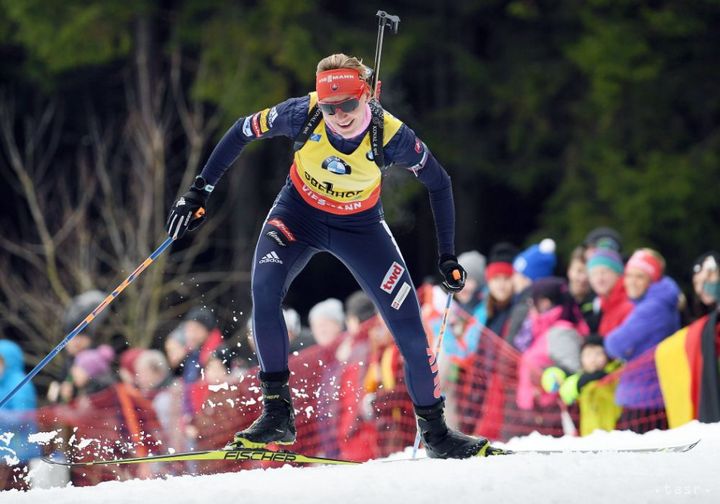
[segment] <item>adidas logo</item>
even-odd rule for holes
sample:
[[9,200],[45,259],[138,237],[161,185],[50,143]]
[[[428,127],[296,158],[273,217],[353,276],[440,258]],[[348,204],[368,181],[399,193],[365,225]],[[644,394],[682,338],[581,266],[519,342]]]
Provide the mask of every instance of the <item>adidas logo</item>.
[[275,251],[271,251],[271,252],[267,254],[260,259],[259,264],[270,263],[274,263],[283,264],[282,260],[279,257]]

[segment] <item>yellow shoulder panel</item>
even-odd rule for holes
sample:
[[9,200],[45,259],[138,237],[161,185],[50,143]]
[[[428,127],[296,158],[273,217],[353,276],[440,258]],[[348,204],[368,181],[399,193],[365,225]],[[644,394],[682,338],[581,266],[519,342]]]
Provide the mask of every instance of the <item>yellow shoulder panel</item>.
[[384,134],[383,145],[387,145],[394,136],[398,131],[403,124],[400,120],[395,117],[386,110],[384,110]]

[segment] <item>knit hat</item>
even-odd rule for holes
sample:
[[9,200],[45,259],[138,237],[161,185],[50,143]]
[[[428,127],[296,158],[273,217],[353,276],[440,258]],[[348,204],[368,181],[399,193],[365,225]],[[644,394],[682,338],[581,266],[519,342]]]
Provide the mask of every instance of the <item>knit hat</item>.
[[211,331],[217,327],[217,322],[215,317],[211,310],[205,307],[201,307],[197,306],[192,308],[186,315],[184,318],[185,321],[195,321],[199,323],[205,327],[209,331]]
[[538,244],[533,245],[519,254],[515,259],[513,263],[513,267],[515,271],[535,281],[541,278],[547,277],[552,275],[556,264],[556,244],[551,238],[545,238]]
[[115,356],[113,349],[108,345],[102,345],[97,348],[84,350],[78,353],[74,360],[73,365],[83,369],[90,378],[95,378],[107,373],[110,371],[110,366]]
[[712,270],[720,268],[720,253],[713,251],[708,251],[703,254],[696,259],[693,264],[692,273],[694,275],[701,272],[703,270]]
[[568,287],[565,279],[558,277],[545,277],[534,282],[531,288],[533,302],[537,303],[540,298],[547,298],[555,305],[562,304],[568,292]]
[[458,262],[466,271],[468,277],[476,281],[481,287],[485,282],[486,258],[476,250],[472,250],[463,253],[458,256]]
[[584,341],[581,346],[581,350],[589,346],[599,346],[604,348],[604,340],[602,336],[596,333],[592,333]]
[[343,309],[343,303],[339,300],[334,298],[330,298],[316,304],[310,311],[308,316],[309,322],[318,317],[329,319],[337,322],[342,325],[345,319],[345,315]]
[[[104,292],[97,290],[89,290],[77,296],[72,299],[64,314],[63,321],[64,332],[68,333],[74,329],[97,307],[102,303],[107,296]],[[91,337],[109,313],[107,309],[102,311],[94,318],[93,322],[81,332]]]
[[651,253],[649,249],[640,249],[635,251],[628,261],[625,267],[625,270],[632,269],[638,269],[649,275],[652,282],[656,282],[662,277],[664,270],[664,266],[660,259]]
[[129,372],[134,376],[136,373],[136,364],[140,355],[146,350],[142,348],[129,348],[122,353],[119,360],[120,368],[126,369]]
[[500,275],[511,276],[513,272],[512,262],[517,255],[519,251],[515,246],[507,242],[502,242],[493,246],[490,252],[489,257],[488,264],[486,268],[485,275],[488,281],[495,277]]
[[607,227],[599,227],[590,231],[586,237],[583,243],[586,247],[591,247],[608,248],[620,252],[622,249],[622,239],[620,234],[615,229]]
[[360,322],[364,322],[374,316],[377,312],[376,308],[372,301],[362,290],[358,290],[348,297],[345,302],[345,306],[346,316],[356,316]]
[[185,324],[181,322],[176,328],[171,331],[167,337],[167,339],[171,339],[176,341],[184,347],[187,343],[187,339],[186,335]]
[[619,253],[615,250],[602,247],[604,248],[596,248],[590,256],[587,262],[587,269],[589,273],[594,268],[598,266],[604,266],[621,275],[622,275],[624,267],[622,259]]

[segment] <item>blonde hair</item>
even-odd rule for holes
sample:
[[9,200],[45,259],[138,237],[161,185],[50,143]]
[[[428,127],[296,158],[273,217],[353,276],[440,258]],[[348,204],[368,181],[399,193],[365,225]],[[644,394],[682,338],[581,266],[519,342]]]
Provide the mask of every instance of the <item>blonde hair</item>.
[[362,60],[355,57],[346,55],[342,53],[338,53],[326,57],[319,61],[316,71],[316,74],[326,71],[331,70],[348,68],[358,70],[361,79],[369,84],[372,73],[371,69],[362,63]]

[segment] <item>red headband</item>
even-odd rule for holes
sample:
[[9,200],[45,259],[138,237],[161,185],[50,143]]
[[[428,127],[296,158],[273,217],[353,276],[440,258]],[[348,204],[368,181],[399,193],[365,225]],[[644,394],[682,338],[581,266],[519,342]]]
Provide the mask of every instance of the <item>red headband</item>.
[[625,269],[634,268],[638,269],[648,274],[653,282],[658,281],[662,276],[663,272],[663,268],[659,260],[651,254],[643,250],[638,250],[631,256],[626,265]]
[[494,262],[487,265],[485,273],[486,279],[489,280],[495,277],[500,275],[504,275],[510,277],[513,275],[513,267],[511,263],[503,262]]
[[358,97],[367,89],[367,83],[360,78],[359,70],[343,68],[319,72],[316,77],[316,89],[319,101],[322,101],[332,96],[346,94]]

